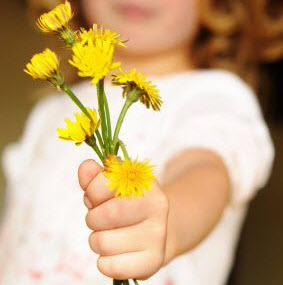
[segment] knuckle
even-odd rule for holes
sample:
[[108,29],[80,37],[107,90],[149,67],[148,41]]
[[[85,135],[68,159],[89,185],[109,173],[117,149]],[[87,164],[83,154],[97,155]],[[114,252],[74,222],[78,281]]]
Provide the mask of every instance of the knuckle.
[[120,279],[124,279],[124,278],[126,279],[124,274],[124,270],[122,270],[122,269],[118,262],[116,261],[112,261],[111,264],[110,270],[111,270],[110,274],[115,278]]
[[94,232],[90,234],[89,239],[89,245],[92,251],[98,254],[99,254],[99,249],[97,245],[96,238],[96,233]]
[[101,273],[109,277],[111,277],[110,273],[109,275],[109,271],[110,265],[109,264],[105,264],[105,260],[103,258],[99,257],[97,261],[97,267]]
[[92,210],[88,212],[85,219],[87,227],[90,229],[94,230],[95,226],[94,220],[95,222],[94,214],[93,210]]
[[83,199],[85,205],[89,210],[93,208],[92,204],[91,203],[86,194],[85,192]]
[[99,251],[99,254],[103,256],[110,255],[111,253],[111,243],[109,243],[108,235],[101,231],[102,232],[97,232],[96,241],[97,247]]
[[100,272],[109,277],[117,279],[127,279],[126,273],[125,275],[126,270],[124,267],[124,270],[116,260],[105,260],[102,256],[102,258],[100,257],[97,262],[97,266]]

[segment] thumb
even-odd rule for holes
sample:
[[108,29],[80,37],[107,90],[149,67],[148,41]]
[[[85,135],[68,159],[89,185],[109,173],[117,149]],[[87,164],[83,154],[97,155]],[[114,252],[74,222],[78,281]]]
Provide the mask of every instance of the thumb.
[[79,166],[78,173],[79,182],[81,187],[84,191],[86,190],[90,183],[98,174],[102,172],[103,168],[95,161],[91,159],[89,159],[85,161]]

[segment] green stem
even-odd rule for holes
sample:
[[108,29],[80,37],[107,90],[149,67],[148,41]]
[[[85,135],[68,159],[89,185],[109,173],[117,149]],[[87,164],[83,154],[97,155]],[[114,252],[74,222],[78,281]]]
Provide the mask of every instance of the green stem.
[[113,140],[113,144],[112,149],[115,149],[116,147],[117,141],[118,143],[118,138],[121,127],[125,116],[129,108],[133,103],[134,102],[130,100],[126,100],[126,101],[122,109],[117,122],[114,134]]
[[123,280],[123,285],[129,285],[129,280]]
[[124,158],[129,159],[129,156],[127,151],[126,148],[125,144],[122,142],[124,141],[118,140],[118,143],[121,148],[124,155]]
[[104,106],[104,79],[101,79],[96,86],[97,86],[97,92],[99,109],[101,122],[102,135],[104,143],[106,155],[110,154],[109,153],[109,144],[107,136],[107,131],[106,118]]
[[103,153],[105,154],[105,149],[103,141],[100,133],[99,130],[96,130],[95,133],[96,133],[96,137],[97,137],[101,148]]
[[87,110],[81,102],[77,97],[72,91],[66,83],[64,83],[62,87],[62,88],[69,96],[73,101],[81,110],[92,122],[92,118]]
[[90,137],[85,141],[88,145],[92,147],[95,152],[96,152],[100,159],[103,164],[104,160],[104,157],[100,150],[99,149],[96,143],[95,137],[93,136],[91,137]]
[[110,153],[113,153],[112,140],[112,134],[111,121],[109,107],[107,99],[105,92],[104,93],[104,100],[106,116],[107,124],[108,136],[110,151]]
[[117,155],[119,150],[120,145],[118,144],[120,143],[117,143],[115,149],[114,150],[114,154]]
[[91,146],[97,154],[99,157],[102,163],[104,162],[104,156],[103,155],[96,144],[95,145],[91,145]]
[[122,285],[123,281],[121,280],[113,279],[113,285]]
[[138,281],[135,279],[133,279],[133,280],[135,284],[135,285],[139,285]]

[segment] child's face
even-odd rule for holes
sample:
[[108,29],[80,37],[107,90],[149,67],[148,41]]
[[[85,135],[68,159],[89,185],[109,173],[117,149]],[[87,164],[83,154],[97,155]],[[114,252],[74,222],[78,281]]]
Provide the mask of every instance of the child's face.
[[197,4],[198,0],[81,0],[84,14],[89,24],[96,23],[101,24],[105,27],[118,31],[125,39],[131,39],[127,44],[127,54],[142,55],[156,53],[164,51],[185,45],[189,45],[193,38],[197,29],[198,24],[197,17]]

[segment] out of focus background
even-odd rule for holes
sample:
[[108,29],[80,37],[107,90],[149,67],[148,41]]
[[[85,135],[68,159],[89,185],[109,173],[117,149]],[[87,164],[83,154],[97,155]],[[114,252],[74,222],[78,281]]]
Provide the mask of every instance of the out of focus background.
[[[264,111],[276,148],[276,155],[273,174],[267,186],[260,192],[252,203],[243,230],[237,253],[236,261],[228,285],[283,285],[283,279],[283,149],[283,61],[278,61],[271,64],[266,64],[261,67],[267,80],[266,94],[259,94],[259,98],[262,104]],[[2,1],[0,11],[0,23],[1,43],[0,47],[1,65],[0,75],[1,85],[0,124],[1,133],[0,142],[0,154],[9,143],[19,139],[23,130],[26,119],[30,110],[42,92],[42,86],[23,73],[23,68],[26,62],[34,53],[42,50],[46,45],[46,36],[36,32],[28,22],[24,1],[16,0]],[[0,209],[3,210],[5,195],[5,181],[3,172],[1,169],[0,180]]]

